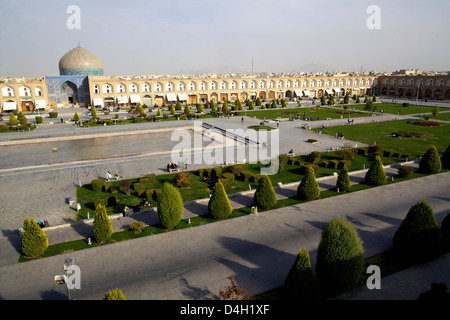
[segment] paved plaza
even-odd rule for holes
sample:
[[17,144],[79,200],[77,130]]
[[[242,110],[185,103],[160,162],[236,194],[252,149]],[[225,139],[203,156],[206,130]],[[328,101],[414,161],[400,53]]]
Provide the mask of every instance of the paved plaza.
[[[280,286],[300,247],[304,246],[310,251],[313,263],[322,225],[335,215],[346,215],[357,227],[366,245],[366,256],[371,256],[390,248],[393,233],[410,206],[426,198],[434,208],[439,224],[448,209],[450,185],[449,172],[437,175],[369,190],[304,204],[208,225],[71,253],[84,272],[82,292],[75,292],[77,299],[101,299],[102,295],[114,285],[124,289],[129,299],[217,299],[218,290],[228,285],[226,277],[232,274],[254,294]],[[164,173],[164,166],[171,160],[170,151],[176,142],[170,140],[170,132],[176,128],[190,128],[193,124],[187,120],[179,123],[169,122],[130,126],[88,128],[75,134],[87,143],[106,134],[119,133],[117,140],[110,138],[117,153],[105,158],[84,160],[83,154],[73,158],[63,150],[73,142],[73,124],[55,123],[27,133],[28,144],[11,144],[16,138],[11,135],[0,137],[0,149],[24,147],[34,151],[37,159],[23,160],[19,167],[11,167],[15,154],[0,156],[0,222],[3,226],[0,241],[0,296],[5,299],[67,299],[66,292],[53,284],[53,276],[61,272],[64,255],[17,264],[20,241],[17,231],[26,217],[47,218],[51,226],[47,233],[50,244],[89,237],[90,225],[73,227],[75,210],[67,202],[68,197],[75,195],[76,186],[105,176],[106,171],[118,170],[124,178],[140,177],[150,172],[159,174]],[[348,145],[364,146],[358,142],[343,140],[302,129],[300,125],[306,121],[282,121],[278,128],[280,153],[285,153],[292,148],[298,155]],[[429,284],[425,281],[413,291],[403,286],[406,296],[392,285],[382,294],[383,290],[373,294],[364,290],[344,296],[349,299],[415,299],[416,292],[428,289]],[[236,129],[258,124],[261,120],[245,117],[243,124],[240,117],[219,119],[208,119],[207,122],[222,128]],[[128,218],[112,219],[116,231],[127,228],[134,219],[151,223],[157,220],[156,212],[151,210]],[[185,205],[185,217],[201,214],[206,211],[206,201]],[[247,192],[230,198],[233,207],[251,205],[252,194]],[[52,139],[61,144],[57,152],[39,150],[49,142],[40,141],[43,137]],[[419,267],[422,273],[448,265],[448,255],[428,267]],[[325,124],[331,126],[345,124],[345,120],[339,120],[309,122],[310,127],[320,128]],[[291,196],[297,187],[294,183],[277,190],[278,198]],[[139,139],[153,134],[155,138],[143,150],[139,149]],[[322,190],[335,185],[335,177],[320,180]],[[378,121],[395,120],[393,115],[377,116]],[[352,183],[361,182],[361,173],[352,175]],[[357,119],[358,123],[374,121],[371,117]],[[309,137],[320,141],[315,145],[305,142]],[[440,279],[450,284],[447,273],[443,273]],[[205,166],[197,164],[189,164],[189,170]],[[32,274],[45,274],[43,278],[33,279]],[[386,169],[388,177],[397,171]],[[12,289],[19,284],[20,289]]]

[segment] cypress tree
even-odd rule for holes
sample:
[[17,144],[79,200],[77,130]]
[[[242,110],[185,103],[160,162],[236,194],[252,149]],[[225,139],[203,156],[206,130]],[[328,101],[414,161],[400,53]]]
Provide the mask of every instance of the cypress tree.
[[371,185],[382,185],[386,183],[386,174],[382,164],[381,159],[379,155],[376,155],[374,160],[372,164],[368,170],[365,175],[365,183]]
[[300,200],[314,200],[318,198],[320,194],[320,189],[317,181],[315,176],[314,169],[310,166],[306,166],[305,169],[305,173],[297,189],[297,194]]
[[171,115],[174,116],[175,116],[176,112],[175,113],[175,109],[173,105],[172,105],[169,107]]
[[94,120],[98,118],[97,113],[95,109],[95,107],[92,107],[91,113],[92,117],[93,120],[94,118]]
[[80,118],[77,112],[75,112],[73,120],[75,121],[79,121],[80,119]]
[[24,256],[30,257],[34,257],[43,254],[47,250],[48,246],[48,239],[45,233],[33,218],[28,218],[28,217],[24,220],[23,227],[24,232],[22,240],[22,252]]
[[190,115],[191,111],[190,106],[189,108],[189,104],[186,104],[184,111],[186,115]]
[[223,104],[222,110],[224,114],[228,114],[229,113],[228,102],[225,100]]
[[310,261],[310,257],[308,252],[304,247],[297,256],[294,263],[291,267],[285,281],[286,298],[296,300],[315,300],[319,299],[319,286]]
[[219,179],[215,184],[212,193],[211,197],[208,203],[208,210],[211,215],[217,220],[226,219],[231,216],[232,212],[232,207],[230,203],[224,187]]
[[262,175],[258,182],[258,186],[254,194],[254,202],[256,206],[262,209],[269,209],[273,207],[277,202],[276,194],[268,175]]
[[441,159],[435,146],[433,144],[425,153],[421,159],[419,163],[419,171],[423,173],[430,174],[432,174],[440,172],[442,168]]
[[354,289],[359,283],[360,278],[364,270],[364,253],[363,244],[354,225],[344,217],[337,217],[330,220],[323,228],[317,254],[316,272],[321,294],[326,298]]
[[432,209],[427,202],[424,200],[412,206],[394,234],[393,239],[393,246],[398,252],[406,258],[412,261],[427,261],[438,257],[443,252],[444,242],[442,234]]
[[166,229],[173,229],[181,220],[184,209],[183,201],[181,196],[178,190],[171,184],[166,182],[164,184],[160,194],[158,196],[158,203],[157,207],[158,211],[158,217],[162,226]]
[[350,179],[348,173],[347,167],[344,165],[339,174],[338,177],[336,185],[340,192],[348,192],[351,188],[351,184]]
[[[159,107],[158,107],[156,115],[159,116],[161,116],[161,112]],[[141,115],[142,117],[142,114]]]
[[112,236],[113,230],[112,224],[107,214],[107,211],[105,206],[101,204],[98,204],[95,210],[95,215],[92,228],[93,235],[95,239],[96,243],[103,244],[110,240],[111,236]]
[[441,160],[441,164],[443,168],[450,169],[450,145],[449,145],[446,150],[442,156]]
[[211,113],[215,113],[216,111],[215,101],[214,103],[213,99],[210,104],[211,112]]

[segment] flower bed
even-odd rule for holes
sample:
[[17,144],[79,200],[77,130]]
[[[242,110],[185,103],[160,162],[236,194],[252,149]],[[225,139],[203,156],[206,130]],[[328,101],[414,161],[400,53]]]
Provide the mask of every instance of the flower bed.
[[431,127],[436,126],[441,126],[441,124],[435,122],[421,121],[416,122],[418,121],[414,122],[411,122],[411,124],[415,125]]

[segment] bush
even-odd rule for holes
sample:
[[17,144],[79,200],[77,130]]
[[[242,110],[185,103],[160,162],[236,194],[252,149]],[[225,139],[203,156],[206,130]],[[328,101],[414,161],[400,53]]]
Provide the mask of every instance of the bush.
[[285,281],[286,298],[296,300],[315,300],[319,299],[319,286],[312,267],[309,254],[307,250],[304,247],[297,256],[294,263],[291,267]]
[[222,172],[222,177],[226,179],[231,183],[233,183],[235,180],[235,175],[231,173],[227,172],[223,173]]
[[45,233],[38,224],[33,218],[27,218],[24,220],[23,227],[24,232],[22,239],[22,254],[27,257],[34,257],[43,254],[47,250],[48,246],[48,239]]
[[105,183],[105,180],[103,179],[96,179],[91,181],[91,186],[93,191],[102,191]]
[[35,117],[36,123],[40,124],[43,123],[43,117],[41,116],[37,116]]
[[319,152],[315,151],[309,154],[309,160],[312,164],[316,164],[320,162],[321,154]]
[[395,250],[405,258],[410,260],[419,262],[431,260],[436,258],[443,252],[444,244],[443,238],[432,209],[427,202],[424,200],[412,206],[394,234],[393,239],[393,245]]
[[105,296],[103,300],[126,300],[126,299],[125,295],[121,292],[121,290],[116,288],[117,289],[112,290],[109,290],[108,293],[105,294]]
[[258,186],[254,194],[254,198],[253,199],[256,206],[262,209],[269,209],[273,207],[277,202],[276,194],[271,182],[267,175],[262,175],[258,182]]
[[351,160],[354,158],[355,152],[353,149],[349,148],[346,148],[335,151],[335,152],[338,156],[340,159],[347,160]]
[[450,169],[450,145],[449,145],[446,150],[442,156],[441,160],[441,164],[443,168]]
[[56,112],[52,111],[54,112],[49,112],[49,117],[52,118],[57,118],[58,116],[58,112]]
[[158,201],[158,197],[161,191],[161,189],[147,189],[145,192],[145,198],[149,201],[153,200],[154,201]]
[[15,115],[13,114],[15,113],[11,113],[10,115],[9,122],[7,122],[11,125],[17,125],[18,123],[18,121]]
[[163,187],[158,197],[158,217],[162,225],[166,229],[173,229],[181,220],[184,209],[183,202],[182,198],[178,190],[171,184],[166,182]]
[[433,144],[425,153],[421,159],[419,163],[419,171],[423,173],[430,174],[432,174],[440,172],[442,168],[441,160],[437,150],[435,146]]
[[402,166],[398,168],[398,176],[401,178],[407,178],[413,173],[414,169],[410,166]]
[[300,200],[308,200],[306,201],[314,200],[318,198],[320,194],[320,189],[317,181],[315,176],[313,168],[309,166],[306,166],[306,172],[297,189],[297,194]]
[[364,270],[364,253],[363,244],[354,225],[343,217],[337,217],[330,220],[324,227],[322,231],[321,240],[318,247],[316,269],[320,290],[324,297],[334,296],[347,291],[354,289],[359,283],[360,278]]
[[19,116],[19,117],[18,119],[20,124],[22,125],[26,125],[27,123],[27,118],[24,116]]
[[380,157],[377,155],[374,161],[366,173],[364,183],[371,185],[382,185],[386,183],[386,174],[381,161]]
[[340,192],[348,192],[351,188],[351,184],[350,179],[348,173],[347,167],[345,166],[344,166],[339,173],[336,185]]
[[176,187],[181,188],[186,188],[191,186],[190,181],[190,174],[185,172],[177,172],[174,177],[173,181],[173,185]]
[[124,190],[124,194],[128,196],[130,196],[130,182],[127,180],[123,180],[119,182],[119,184]]
[[226,219],[231,216],[232,212],[232,207],[230,203],[224,187],[220,180],[215,183],[212,193],[211,197],[208,203],[208,209],[209,213],[217,220]]
[[80,117],[76,111],[73,118],[73,121],[80,121]]
[[103,244],[110,240],[111,236],[112,236],[113,230],[112,224],[107,214],[106,206],[99,204],[95,210],[95,215],[92,227],[92,232],[95,239],[96,243]]
[[131,230],[134,230],[136,235],[137,234],[142,233],[143,230],[145,226],[143,222],[135,222],[130,225]]

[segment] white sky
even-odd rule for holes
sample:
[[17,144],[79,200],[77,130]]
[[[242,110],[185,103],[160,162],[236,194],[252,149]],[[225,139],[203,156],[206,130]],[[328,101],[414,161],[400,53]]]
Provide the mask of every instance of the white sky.
[[[103,62],[105,75],[124,75],[220,73],[251,73],[253,56],[254,72],[343,71],[390,71],[413,68],[434,71],[449,70],[450,62],[450,0],[393,0],[389,1],[365,0],[271,0],[126,0],[0,0],[0,76],[34,77],[59,74],[58,65],[59,59],[80,42],[81,46],[95,53]],[[381,29],[370,30],[365,23],[372,14],[365,12],[370,4],[380,7]],[[66,12],[70,4],[80,7],[80,29],[70,30],[65,23],[71,15]]]

